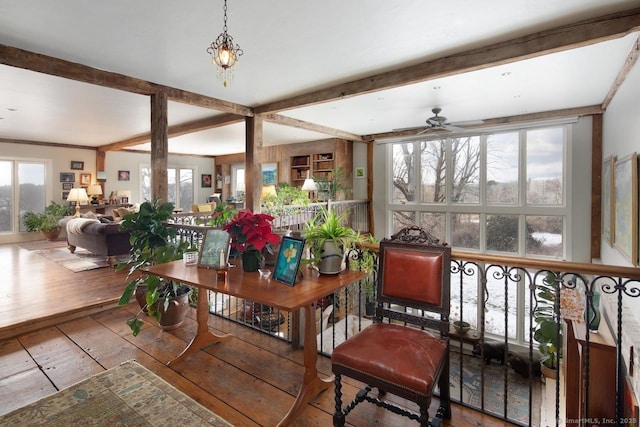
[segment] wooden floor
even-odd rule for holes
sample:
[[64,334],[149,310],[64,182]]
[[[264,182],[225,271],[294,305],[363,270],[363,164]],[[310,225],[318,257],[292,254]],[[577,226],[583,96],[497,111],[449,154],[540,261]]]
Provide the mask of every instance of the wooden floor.
[[[78,273],[71,272],[38,254],[15,245],[0,245],[0,268],[4,274],[0,304],[0,415],[10,411],[128,360],[134,359],[233,424],[239,426],[275,426],[293,402],[303,375],[302,350],[294,349],[287,343],[221,318],[210,316],[209,325],[214,332],[232,333],[235,337],[226,343],[211,346],[192,355],[183,362],[169,368],[165,364],[180,352],[195,333],[196,325],[193,309],[183,327],[171,332],[164,332],[149,321],[138,337],[133,337],[125,322],[137,310],[137,306],[117,307],[115,303],[120,294],[126,275],[106,268]],[[418,424],[370,404],[362,403],[347,418],[347,424],[355,426],[414,426]],[[295,424],[301,426],[332,426],[333,394],[329,389],[312,401]],[[452,419],[444,424],[450,426],[502,426],[510,424],[454,404]],[[330,374],[330,360],[320,355],[318,368],[322,376]],[[357,392],[357,382],[347,382],[342,389],[347,399]]]

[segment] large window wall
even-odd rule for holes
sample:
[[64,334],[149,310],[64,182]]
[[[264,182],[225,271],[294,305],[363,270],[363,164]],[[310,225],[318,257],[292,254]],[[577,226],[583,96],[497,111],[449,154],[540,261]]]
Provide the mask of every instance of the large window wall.
[[36,161],[12,159],[0,159],[0,233],[7,234],[25,231],[22,219],[24,213],[30,211],[39,212],[43,211],[47,203],[47,161]]

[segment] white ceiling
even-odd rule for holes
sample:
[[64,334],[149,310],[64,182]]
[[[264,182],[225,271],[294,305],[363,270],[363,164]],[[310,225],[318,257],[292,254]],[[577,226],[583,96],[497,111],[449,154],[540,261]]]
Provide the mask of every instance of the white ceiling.
[[[0,0],[0,44],[43,54],[252,107],[505,40],[573,22],[640,6],[639,0],[510,0],[462,0],[443,2],[395,0],[344,1],[254,0],[228,0],[228,30],[244,51],[229,86],[224,88],[205,50],[222,30],[222,1],[112,0],[105,2],[81,0]],[[361,135],[421,125],[437,105],[452,122],[485,119],[601,104],[636,41],[637,33],[623,38],[506,65],[286,111],[279,114]],[[143,96],[0,65],[0,138],[96,146],[112,143],[149,132],[149,98]],[[170,152],[217,155],[244,151],[244,123],[240,123],[170,139]],[[264,145],[270,145],[324,139],[328,135],[264,122]],[[221,113],[170,101],[169,122],[170,126]]]

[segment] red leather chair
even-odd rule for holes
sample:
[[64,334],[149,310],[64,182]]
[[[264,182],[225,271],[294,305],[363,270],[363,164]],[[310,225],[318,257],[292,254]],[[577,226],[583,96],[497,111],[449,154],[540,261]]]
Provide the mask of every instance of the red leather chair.
[[[332,354],[332,370],[335,376],[335,410],[333,418],[334,426],[343,426],[347,415],[356,405],[365,400],[417,421],[423,426],[439,424],[442,418],[451,418],[449,382],[449,345],[450,279],[451,249],[446,243],[441,243],[428,232],[418,227],[406,227],[390,238],[382,240],[380,244],[377,290],[377,302],[375,323],[336,347]],[[346,407],[342,408],[341,376],[347,376],[367,384]],[[383,398],[387,392],[417,403],[420,409],[419,414],[398,406]],[[439,391],[440,405],[430,425],[428,411],[436,384]],[[376,387],[380,393],[375,397],[368,395]]]

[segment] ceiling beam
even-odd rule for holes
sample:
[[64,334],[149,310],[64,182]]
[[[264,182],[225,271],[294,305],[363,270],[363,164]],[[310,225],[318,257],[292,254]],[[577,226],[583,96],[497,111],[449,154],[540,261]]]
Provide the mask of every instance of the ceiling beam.
[[602,109],[606,110],[609,104],[615,95],[617,91],[624,81],[629,73],[636,63],[640,52],[640,38],[637,38],[635,43],[628,56],[623,66],[617,76],[613,84],[608,93],[603,101],[602,105]]
[[267,104],[253,108],[256,114],[272,113],[341,99],[363,94],[443,77],[479,70],[589,45],[604,41],[622,37],[640,29],[640,7],[625,11],[598,17],[528,35],[428,61],[400,69],[379,74]]
[[11,66],[41,73],[105,87],[148,96],[161,92],[165,92],[169,100],[184,103],[227,113],[240,114],[244,116],[253,116],[253,110],[249,107],[186,91],[154,83],[144,80],[87,66],[80,64],[0,44],[0,64]]
[[[168,127],[168,137],[172,138],[190,133],[202,131],[242,122],[244,121],[244,116],[233,114],[225,114],[211,117],[209,117]],[[151,138],[151,133],[147,133],[101,146],[98,148],[103,151],[117,151],[128,147],[150,142]]]
[[[457,126],[470,131],[480,130],[484,128],[511,124],[522,123],[561,118],[566,117],[578,117],[582,116],[600,114],[604,112],[600,104],[591,106],[580,107],[534,113],[496,118],[485,119],[482,124],[469,126]],[[404,129],[401,131],[389,132],[367,135],[363,135],[364,142],[371,142],[379,140],[408,137],[415,137],[419,131],[423,130],[424,126],[411,129]],[[452,134],[452,132],[437,129],[424,134],[425,139],[435,134],[440,134],[447,135]]]
[[277,114],[268,113],[262,115],[264,120],[273,123],[321,133],[343,139],[355,141],[363,141],[362,137],[359,135],[333,128],[305,121]]

